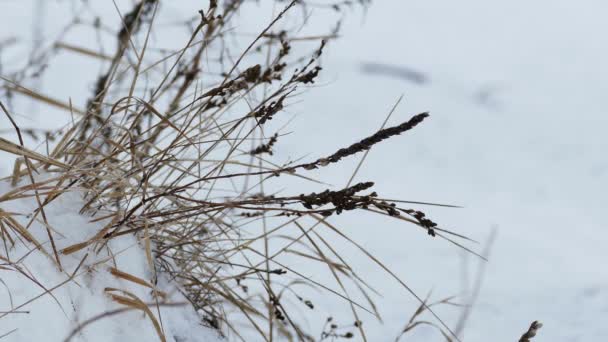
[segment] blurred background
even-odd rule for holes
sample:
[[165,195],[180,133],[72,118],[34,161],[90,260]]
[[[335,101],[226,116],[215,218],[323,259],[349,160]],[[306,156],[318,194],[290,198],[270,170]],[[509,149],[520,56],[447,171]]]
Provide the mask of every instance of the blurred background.
[[[606,154],[608,146],[608,38],[607,3],[595,0],[489,1],[389,0],[372,2],[367,8],[349,7],[339,15],[331,10],[312,9],[309,19],[315,24],[302,31],[302,35],[323,32],[341,22],[340,39],[331,40],[322,60],[323,72],[319,81],[286,108],[293,118],[275,151],[277,160],[326,154],[376,132],[399,97],[404,96],[388,123],[397,124],[420,112],[429,111],[432,116],[414,131],[374,147],[354,180],[376,182],[376,190],[387,198],[454,204],[464,208],[425,208],[425,212],[442,226],[479,241],[472,249],[488,255],[488,263],[445,241],[432,238],[412,226],[397,221],[362,215],[332,217],[353,239],[366,247],[423,298],[432,291],[431,301],[456,296],[455,303],[474,303],[461,338],[465,341],[516,341],[534,319],[545,324],[535,341],[608,341],[608,267],[602,266],[608,259],[608,158]],[[62,33],[75,14],[87,11],[81,1],[1,0],[0,5],[0,76],[27,62],[26,57]],[[370,341],[393,341],[418,305],[408,293],[360,253],[344,245],[349,259],[381,294],[375,299],[384,322],[363,317]],[[101,68],[95,62],[69,54],[55,60],[52,68],[24,85],[83,108]],[[15,97],[16,119],[22,128],[59,128],[73,120],[65,112],[38,104],[20,105]],[[348,306],[338,311],[338,299],[328,297],[326,302],[316,302],[318,316],[308,322],[317,331],[329,315],[341,324],[353,324]],[[272,17],[266,9],[284,4],[264,1],[250,3],[250,12],[242,13],[243,31],[265,26]],[[323,170],[323,181],[340,188],[346,183],[358,163],[357,158]],[[164,2],[167,24],[173,16],[194,17],[200,5],[197,1]],[[437,307],[438,314],[453,328],[461,319],[462,307]],[[93,30],[76,30],[65,33],[64,41],[92,43],[97,39]],[[403,340],[423,341],[442,340],[440,333],[424,326]],[[112,1],[95,10],[110,22],[119,22]],[[12,158],[0,153],[0,171],[3,176],[11,173]],[[0,137],[15,139],[8,120],[0,119]],[[184,39],[158,39],[168,48],[183,46]],[[43,153],[46,145],[29,140],[29,146]],[[311,188],[308,184],[294,184],[295,192]],[[130,1],[118,1],[119,6],[129,7]],[[114,45],[106,44],[107,53],[113,53]]]

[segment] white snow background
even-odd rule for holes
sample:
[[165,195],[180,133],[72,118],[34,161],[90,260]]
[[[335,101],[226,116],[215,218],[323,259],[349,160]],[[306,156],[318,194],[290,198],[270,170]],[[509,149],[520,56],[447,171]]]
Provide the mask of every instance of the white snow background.
[[[430,110],[431,117],[412,132],[374,147],[355,180],[376,182],[375,190],[385,197],[463,205],[463,209],[423,208],[435,222],[480,241],[477,251],[482,251],[493,228],[497,231],[483,278],[482,288],[462,337],[463,341],[516,341],[534,319],[545,323],[534,341],[608,341],[608,267],[604,266],[608,255],[608,219],[605,214],[608,197],[608,116],[608,20],[608,2],[593,0],[484,1],[388,0],[374,2],[365,15],[354,10],[343,20],[343,37],[331,43],[324,56],[322,81],[287,109],[297,117],[288,128],[293,131],[277,144],[276,158],[323,155],[375,132],[400,94],[405,97],[390,121],[395,124],[418,112]],[[467,302],[480,262],[456,247],[400,222],[363,215],[343,215],[331,219],[393,270],[422,297],[431,289],[434,300],[457,294],[461,302]],[[350,263],[359,265],[359,271],[383,296],[376,298],[384,324],[363,316],[369,341],[393,341],[416,307],[416,301],[366,258],[345,246]],[[82,60],[65,58],[66,63],[46,75],[40,88],[58,98],[87,98],[98,68]],[[1,1],[0,24],[3,34],[29,37],[34,1]],[[316,302],[316,312],[309,322],[311,329],[318,332],[329,314],[342,324],[351,324],[353,319],[347,304],[326,295],[326,302]],[[15,116],[22,127],[58,127],[70,120],[65,114],[39,106]],[[428,81],[420,85],[400,78],[366,74],[360,65],[374,62],[408,68],[423,73]],[[48,1],[44,35],[51,38],[66,17],[60,13],[73,2]],[[323,180],[340,187],[345,184],[359,159],[323,170]],[[253,4],[242,25],[264,26],[268,21]],[[408,341],[442,340],[439,334],[430,329],[420,329]],[[457,308],[437,308],[440,316],[453,326],[462,311]],[[64,80],[62,88],[45,88],[66,76],[91,73],[85,83],[80,76]],[[11,157],[1,154],[0,171],[8,175],[12,166]],[[198,6],[175,2],[168,6],[178,14]],[[47,318],[49,330],[64,318],[55,315]],[[6,330],[6,321],[0,320],[0,335]],[[122,336],[120,340],[140,341],[135,337]],[[8,121],[1,120],[0,128],[10,128]],[[32,340],[60,340],[49,336]],[[318,20],[331,20],[321,12]],[[0,287],[0,303],[6,303]],[[207,331],[202,340],[213,338]],[[107,13],[114,15],[111,4]],[[110,337],[99,341],[118,340]]]

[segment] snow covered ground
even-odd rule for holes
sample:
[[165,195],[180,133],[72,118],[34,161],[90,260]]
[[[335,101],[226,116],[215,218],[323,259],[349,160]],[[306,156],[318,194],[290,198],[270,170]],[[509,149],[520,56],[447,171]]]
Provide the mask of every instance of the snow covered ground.
[[[390,122],[395,123],[421,111],[429,110],[432,118],[412,132],[373,149],[356,179],[376,181],[376,190],[385,197],[463,205],[464,209],[426,209],[427,213],[437,222],[482,242],[475,250],[481,251],[494,228],[497,232],[485,270],[482,287],[463,335],[463,341],[516,341],[533,319],[545,324],[534,341],[608,341],[608,268],[603,266],[608,256],[608,220],[604,212],[608,201],[608,139],[605,132],[608,126],[608,39],[607,3],[595,0],[490,1],[468,0],[449,2],[434,0],[410,0],[406,1],[375,1],[365,16],[355,11],[343,22],[343,38],[332,43],[324,57],[324,81],[302,97],[303,101],[288,108],[297,117],[290,127],[294,132],[278,144],[275,158],[299,157],[304,153],[326,153],[377,130],[394,101],[402,94],[406,96]],[[423,297],[431,288],[435,299],[461,294],[460,302],[466,302],[480,263],[454,246],[432,238],[405,224],[375,217],[343,215],[332,219],[385,263]],[[362,317],[370,341],[393,341],[417,305],[398,284],[386,280],[383,272],[353,250],[348,259],[361,265],[359,270],[383,296],[376,299],[384,321],[382,325],[371,317]],[[348,308],[332,297],[323,303],[315,303],[318,311],[309,324],[318,332],[328,314],[343,324],[353,323]],[[417,83],[399,77],[365,74],[361,64],[373,62],[408,68],[422,73],[427,82]],[[14,11],[24,5],[11,2],[0,4],[0,21],[16,32],[30,24],[30,9]],[[341,187],[356,165],[357,159],[323,171],[323,180]],[[45,125],[70,118],[45,114],[19,113],[22,126]],[[85,85],[68,82],[63,90],[48,90],[65,98],[81,96]],[[437,308],[441,316],[453,327],[462,311],[454,308]],[[410,341],[440,340],[441,336],[429,329],[422,329],[410,337]],[[10,172],[10,163],[0,163],[2,173]]]
[[[152,320],[139,310],[124,310],[128,307],[110,299],[111,294],[132,300],[136,298],[150,306],[151,312],[164,332],[168,342],[211,341],[219,339],[215,332],[200,325],[199,317],[178,290],[161,276],[155,290],[166,293],[166,301],[159,299],[160,305],[156,307],[152,289],[121,275],[129,274],[140,279],[153,279],[152,272],[148,266],[143,247],[133,236],[113,240],[99,253],[94,253],[89,247],[68,255],[61,255],[63,272],[59,271],[51,256],[42,254],[10,228],[10,219],[25,228],[37,206],[35,196],[23,199],[4,201],[0,204],[3,213],[12,213],[11,219],[2,215],[3,225],[17,244],[6,252],[4,244],[2,256],[8,254],[9,260],[0,260],[0,321],[0,339],[7,341],[69,341],[93,342],[98,341],[152,341],[160,339]],[[94,237],[110,220],[90,222],[95,218],[78,214],[78,208],[84,204],[80,193],[67,193],[45,207],[45,213],[50,227],[54,230],[55,242],[58,250],[86,241]],[[27,231],[42,244],[47,253],[52,252],[43,222],[37,220]],[[10,183],[2,181],[0,185],[0,194],[6,194],[11,190]],[[41,181],[45,178],[41,176],[36,180]]]
[[[341,125],[341,131],[362,134],[379,125],[392,102],[403,92],[406,98],[399,111],[399,119],[423,110],[431,111],[431,119],[407,137],[380,146],[370,154],[359,180],[374,179],[384,196],[461,204],[466,209],[429,211],[440,222],[483,243],[493,226],[498,229],[478,301],[464,335],[466,341],[514,341],[530,320],[538,319],[546,324],[535,341],[602,341],[608,338],[608,268],[602,266],[608,256],[608,220],[605,215],[608,202],[608,139],[605,132],[608,125],[608,52],[606,36],[608,25],[603,15],[608,8],[605,2],[593,1],[570,2],[564,1],[464,1],[453,2],[435,1],[384,1],[373,4],[363,24],[351,21],[345,37],[334,45],[327,62],[329,73],[335,73],[335,81],[311,94],[306,109],[328,120],[322,127],[314,126],[320,137],[311,141],[311,149],[340,139],[333,136],[332,123]],[[358,221],[350,222],[350,232],[394,268],[422,294],[433,286],[435,297],[458,293],[461,282],[460,252],[453,247],[412,234],[398,224],[389,221],[382,227]],[[428,76],[428,84],[418,85],[394,78],[364,75],[357,70],[360,62],[379,62],[416,69]],[[386,326],[374,329],[377,341],[396,329],[410,310],[396,289],[383,291]],[[304,132],[313,127],[304,119],[295,124]],[[369,230],[380,230],[393,237],[390,242]]]

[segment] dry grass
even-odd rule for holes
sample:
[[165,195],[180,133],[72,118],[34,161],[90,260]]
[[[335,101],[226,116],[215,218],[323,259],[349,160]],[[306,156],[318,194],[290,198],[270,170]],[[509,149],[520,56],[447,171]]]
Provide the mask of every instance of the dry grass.
[[519,342],[529,342],[531,341],[533,337],[535,337],[539,329],[542,328],[543,324],[538,321],[533,321],[527,331],[523,334],[519,340]]
[[[89,239],[58,251],[54,244],[42,245],[6,213],[1,213],[2,240],[9,246],[18,235],[55,260],[59,270],[62,256],[84,249],[99,251],[108,241],[129,234],[136,235],[145,247],[150,267],[179,283],[191,305],[201,313],[205,323],[239,339],[241,330],[227,313],[235,311],[265,340],[315,340],[316,332],[306,332],[298,323],[296,310],[285,304],[295,298],[304,309],[315,310],[312,301],[298,295],[298,285],[307,284],[344,300],[358,323],[363,312],[378,316],[369,285],[343,257],[339,248],[327,242],[317,231],[331,230],[347,244],[353,245],[421,302],[417,313],[425,311],[435,315],[434,323],[448,339],[458,339],[434,313],[431,307],[373,255],[327,219],[331,216],[365,210],[412,224],[433,237],[445,239],[461,247],[468,239],[438,226],[422,212],[404,205],[437,205],[385,199],[373,190],[374,182],[350,183],[342,190],[325,189],[309,172],[366,153],[375,145],[412,129],[429,117],[427,113],[416,114],[401,124],[381,129],[345,148],[333,148],[312,161],[279,163],[271,161],[272,149],[281,143],[281,131],[272,128],[272,119],[283,114],[299,90],[314,83],[321,69],[319,63],[326,41],[338,36],[337,31],[309,38],[276,28],[289,12],[314,6],[303,1],[276,2],[280,8],[266,27],[246,44],[237,46],[238,56],[227,53],[242,1],[213,1],[190,22],[192,33],[181,49],[159,54],[148,45],[155,32],[155,19],[162,7],[157,0],[143,0],[122,16],[122,27],[116,31],[116,53],[110,55],[57,40],[52,49],[70,51],[106,64],[84,109],[79,110],[71,103],[24,88],[18,75],[32,74],[24,71],[5,78],[4,91],[11,96],[25,96],[30,100],[65,110],[78,119],[62,131],[48,156],[1,138],[0,150],[17,155],[12,184],[26,176],[31,182],[0,196],[0,202],[34,195],[39,203],[29,222],[45,216],[44,207],[64,194],[76,190],[87,193],[80,212],[98,218],[111,218],[111,222]],[[326,266],[334,279],[321,284],[280,260],[286,254]],[[165,340],[159,323],[146,303],[121,289],[106,289],[110,297],[128,310],[143,310],[153,323],[161,340]],[[307,180],[320,190],[306,194],[274,195],[264,191],[289,176]],[[356,323],[349,332],[340,332],[329,323],[321,338],[349,338],[357,334],[366,340],[363,324]],[[112,268],[112,275],[154,289],[155,279],[142,279]],[[292,44],[314,41],[317,45],[306,55],[293,56]],[[51,60],[51,52],[25,69],[36,70]],[[44,172],[52,176],[38,183],[31,174]],[[349,2],[337,2],[328,8],[343,9]],[[422,323],[411,321],[405,332]],[[3,106],[4,115],[11,117],[9,109]],[[48,229],[48,238],[53,242],[53,231]],[[355,285],[360,294],[348,292]],[[106,317],[117,313],[102,313],[98,318]]]

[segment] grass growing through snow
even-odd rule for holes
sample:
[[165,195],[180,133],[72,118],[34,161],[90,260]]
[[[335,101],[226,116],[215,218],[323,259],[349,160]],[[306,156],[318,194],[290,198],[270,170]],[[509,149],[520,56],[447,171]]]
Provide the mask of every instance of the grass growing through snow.
[[[317,36],[298,36],[298,29],[280,29],[293,26],[293,12],[300,11],[305,14],[299,25],[306,25],[310,9],[344,10],[347,1],[324,6],[300,1],[276,1],[276,11],[263,29],[245,40],[236,32],[245,2],[237,0],[210,1],[207,7],[183,22],[192,32],[179,49],[170,50],[153,47],[153,37],[163,29],[156,20],[164,5],[158,0],[141,0],[121,16],[119,28],[106,28],[102,18],[90,23],[97,31],[114,31],[115,48],[112,54],[64,42],[61,36],[21,71],[3,77],[3,103],[16,96],[60,109],[77,119],[59,132],[41,132],[52,147],[45,155],[24,146],[22,134],[36,136],[36,130],[21,131],[7,105],[1,110],[19,136],[18,143],[0,138],[0,150],[17,156],[11,180],[16,187],[9,193],[0,195],[0,202],[33,196],[39,205],[29,219],[46,221],[44,207],[66,193],[76,190],[85,192],[85,205],[77,210],[96,219],[110,218],[110,223],[89,239],[59,250],[55,245],[53,228],[47,223],[48,244],[36,240],[7,213],[2,212],[0,226],[4,245],[10,246],[18,235],[53,260],[62,271],[62,256],[80,251],[99,252],[111,240],[134,234],[144,247],[150,267],[176,281],[204,323],[234,338],[241,338],[243,322],[264,340],[317,340],[316,334],[301,327],[301,307],[314,313],[314,299],[301,296],[298,289],[304,284],[341,298],[351,310],[355,323],[347,333],[329,324],[320,339],[358,337],[367,340],[361,314],[379,316],[373,301],[373,287],[344,259],[339,246],[330,244],[318,231],[329,230],[372,260],[383,272],[403,286],[405,295],[413,295],[421,302],[417,313],[431,312],[436,326],[447,339],[457,339],[430,306],[370,252],[329,221],[333,215],[351,215],[363,210],[400,220],[433,237],[445,239],[463,248],[467,238],[441,228],[421,211],[410,207],[436,204],[389,200],[373,190],[374,182],[353,183],[354,174],[346,177],[348,185],[341,189],[330,189],[309,173],[349,158],[361,158],[358,170],[372,146],[408,133],[429,118],[429,113],[414,114],[402,124],[379,128],[345,146],[332,146],[323,151],[301,151],[318,156],[305,161],[273,161],[273,151],[281,142],[282,128],[272,125],[301,91],[314,83],[321,71],[320,58],[326,45],[339,34],[337,30]],[[88,99],[80,101],[56,99],[23,86],[27,78],[43,72],[58,51],[67,51],[98,61],[103,68]],[[108,297],[127,308],[143,311],[153,323],[161,340],[165,340],[161,324],[147,304],[122,290],[108,288]],[[298,267],[280,261],[286,253],[309,263],[322,263],[333,277],[323,284],[306,276]],[[310,181],[310,193],[290,193],[289,187],[279,193],[268,193],[265,189],[278,188],[288,176]],[[114,268],[112,275],[154,290],[156,278],[142,279]],[[307,53],[304,48],[292,49],[292,45],[300,43],[310,47]],[[46,181],[36,181],[36,174],[47,173]],[[16,186],[21,179],[27,179],[26,185]],[[85,22],[75,20],[68,28]],[[230,318],[236,311],[239,321]],[[350,293],[353,285],[360,293]]]

